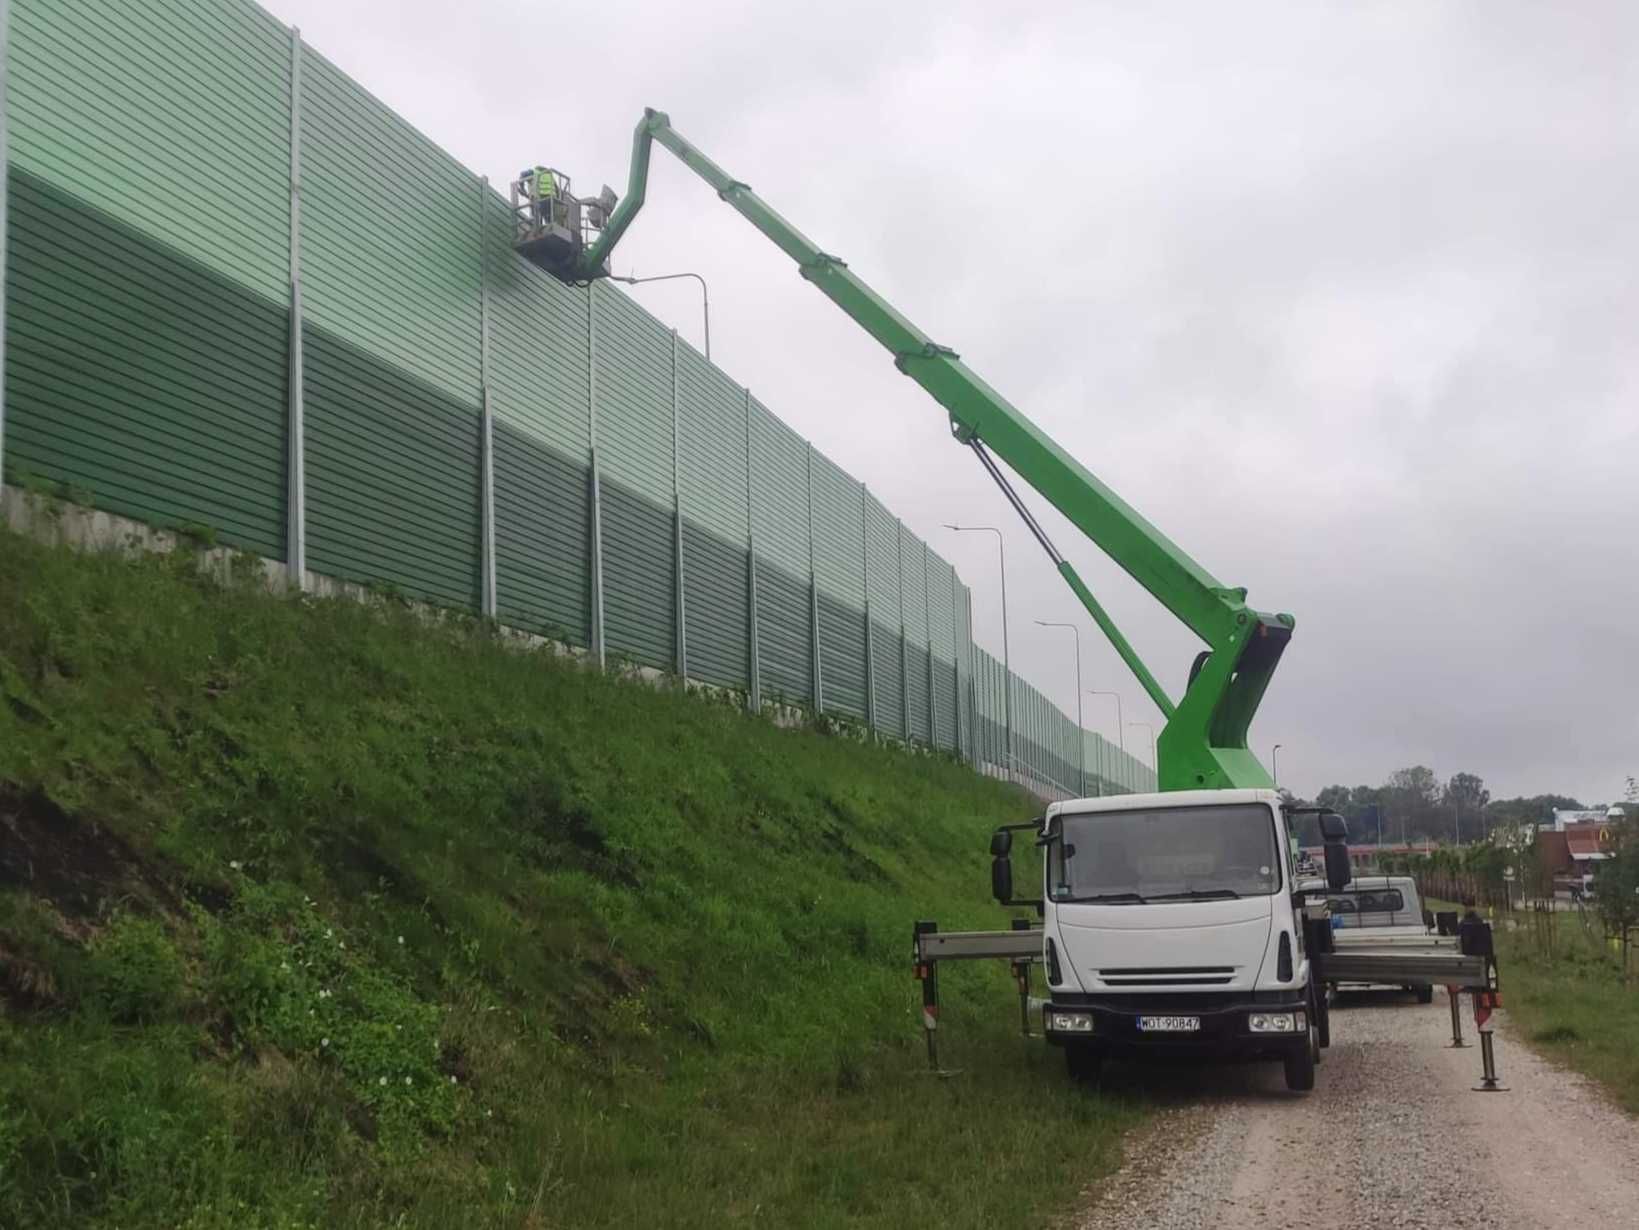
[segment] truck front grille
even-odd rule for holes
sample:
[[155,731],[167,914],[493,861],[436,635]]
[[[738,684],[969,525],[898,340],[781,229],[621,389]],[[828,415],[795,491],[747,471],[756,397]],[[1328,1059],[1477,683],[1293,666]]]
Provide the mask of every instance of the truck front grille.
[[1121,967],[1098,969],[1099,978],[1106,986],[1208,986],[1225,985],[1233,981],[1236,967]]

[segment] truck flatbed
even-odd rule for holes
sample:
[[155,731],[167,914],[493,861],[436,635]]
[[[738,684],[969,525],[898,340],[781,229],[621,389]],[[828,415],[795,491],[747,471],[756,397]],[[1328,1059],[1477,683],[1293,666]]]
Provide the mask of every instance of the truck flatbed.
[[1489,959],[1483,956],[1464,956],[1447,937],[1427,937],[1420,945],[1405,940],[1386,942],[1380,945],[1353,944],[1340,946],[1331,952],[1314,954],[1313,959],[1318,968],[1318,979],[1323,982],[1399,985],[1422,983],[1484,989],[1489,987]]

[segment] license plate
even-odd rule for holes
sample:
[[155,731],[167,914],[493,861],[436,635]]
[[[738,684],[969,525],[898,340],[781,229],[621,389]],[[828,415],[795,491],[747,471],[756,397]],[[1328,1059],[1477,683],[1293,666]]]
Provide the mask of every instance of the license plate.
[[1140,1032],[1198,1032],[1200,1028],[1200,1018],[1196,1016],[1139,1016],[1137,1024]]

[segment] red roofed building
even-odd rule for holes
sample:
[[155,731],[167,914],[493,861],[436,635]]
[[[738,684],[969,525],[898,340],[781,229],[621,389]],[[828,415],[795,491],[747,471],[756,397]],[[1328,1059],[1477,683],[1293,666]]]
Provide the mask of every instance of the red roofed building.
[[1556,889],[1585,889],[1591,886],[1594,867],[1600,862],[1611,857],[1609,828],[1604,822],[1591,821],[1567,822],[1557,831],[1543,829],[1537,836],[1537,849],[1542,870],[1553,879]]

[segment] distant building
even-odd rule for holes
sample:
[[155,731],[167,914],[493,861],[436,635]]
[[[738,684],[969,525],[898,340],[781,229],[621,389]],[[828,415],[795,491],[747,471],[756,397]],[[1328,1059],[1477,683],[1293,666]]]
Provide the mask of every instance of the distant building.
[[[1546,878],[1550,876],[1557,892],[1584,891],[1591,887],[1595,865],[1611,857],[1613,809],[1581,810],[1555,809],[1553,827],[1544,825],[1538,835],[1537,846],[1539,863]],[[1618,811],[1615,820],[1622,818]]]

